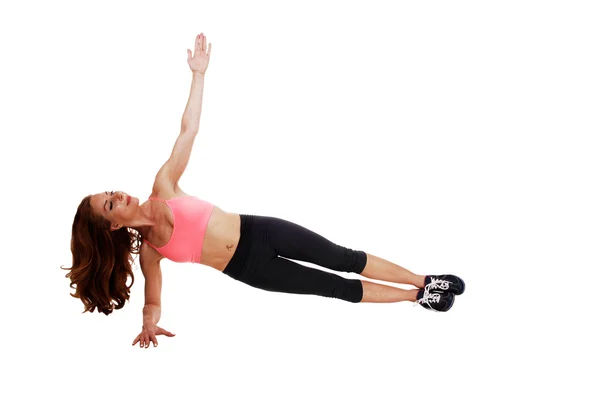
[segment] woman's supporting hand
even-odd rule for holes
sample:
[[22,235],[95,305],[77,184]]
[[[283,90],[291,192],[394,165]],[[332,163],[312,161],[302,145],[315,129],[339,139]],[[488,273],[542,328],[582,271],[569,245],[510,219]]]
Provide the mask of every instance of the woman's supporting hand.
[[136,338],[131,345],[135,345],[139,340],[140,348],[148,348],[151,340],[156,348],[158,344],[156,337],[158,335],[164,335],[170,337],[172,337],[176,335],[163,329],[155,325],[148,324],[143,326],[142,331]]
[[202,33],[196,37],[195,49],[193,57],[191,50],[187,49],[188,55],[187,61],[189,65],[192,72],[204,74],[208,66],[210,58],[211,47],[211,43],[209,43],[207,48],[206,40],[206,36]]

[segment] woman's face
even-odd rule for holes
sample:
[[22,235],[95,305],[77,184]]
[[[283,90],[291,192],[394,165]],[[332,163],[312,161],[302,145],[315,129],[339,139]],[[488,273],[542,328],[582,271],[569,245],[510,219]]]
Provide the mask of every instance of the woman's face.
[[91,196],[91,206],[96,213],[101,215],[112,224],[127,224],[127,221],[132,219],[140,202],[137,198],[130,196],[121,191],[107,191],[93,195]]

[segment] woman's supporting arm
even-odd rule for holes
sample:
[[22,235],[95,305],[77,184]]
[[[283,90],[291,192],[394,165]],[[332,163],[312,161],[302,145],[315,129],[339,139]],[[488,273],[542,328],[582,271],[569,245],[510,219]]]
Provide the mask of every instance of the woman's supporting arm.
[[154,304],[146,304],[143,308],[143,325],[146,326],[150,325],[154,326],[159,322],[161,314],[161,306]]

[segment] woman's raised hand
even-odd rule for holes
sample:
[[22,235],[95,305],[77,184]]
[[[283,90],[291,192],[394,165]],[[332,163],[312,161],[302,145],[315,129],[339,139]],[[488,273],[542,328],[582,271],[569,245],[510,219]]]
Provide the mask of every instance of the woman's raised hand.
[[165,335],[169,337],[175,336],[176,335],[163,329],[155,325],[144,325],[141,332],[132,343],[134,346],[139,340],[140,348],[148,348],[151,341],[155,347],[159,344],[156,338],[157,335]]
[[208,66],[210,58],[211,48],[211,43],[209,43],[207,48],[206,37],[202,32],[196,37],[194,54],[192,58],[192,52],[188,48],[188,57],[187,61],[189,65],[192,72],[196,72],[204,74]]

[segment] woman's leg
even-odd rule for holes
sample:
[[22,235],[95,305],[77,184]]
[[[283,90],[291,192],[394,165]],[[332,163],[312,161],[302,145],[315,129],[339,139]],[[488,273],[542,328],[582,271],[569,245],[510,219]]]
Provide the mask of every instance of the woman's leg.
[[382,284],[380,284],[362,280],[363,294],[361,302],[386,303],[405,301],[415,302],[417,300],[417,296],[419,289],[406,290]]
[[301,226],[283,219],[268,217],[268,241],[275,252],[280,256],[292,259],[309,262],[338,271],[349,272],[354,272],[372,279],[404,284],[409,284],[420,288],[424,287],[425,275],[415,274],[400,266],[378,257],[361,251],[355,251],[333,243],[320,235]]
[[305,266],[288,259],[277,256],[266,262],[257,265],[256,270],[251,277],[243,281],[254,287],[269,291],[299,294],[308,294],[339,299],[355,303],[360,302],[363,297],[363,289],[360,279],[346,279],[336,274]]
[[409,284],[421,288],[425,287],[425,275],[421,275],[415,274],[408,270],[400,266],[378,257],[371,254],[367,253],[367,263],[364,270],[360,274],[368,278],[404,284]]
[[279,256],[291,259],[309,262],[337,271],[359,273],[363,271],[367,262],[367,256],[365,252],[353,250],[337,245],[318,234],[306,228],[292,222],[283,219],[272,217],[263,217],[267,227],[267,242],[274,252]]
[[361,302],[388,303],[404,301],[416,301],[419,289],[405,290],[386,285],[355,279],[347,279],[335,274],[302,265],[288,259],[280,257],[276,257],[258,268],[257,272],[251,279],[244,281],[252,286],[269,291],[302,294],[310,294],[339,299],[355,303]]

